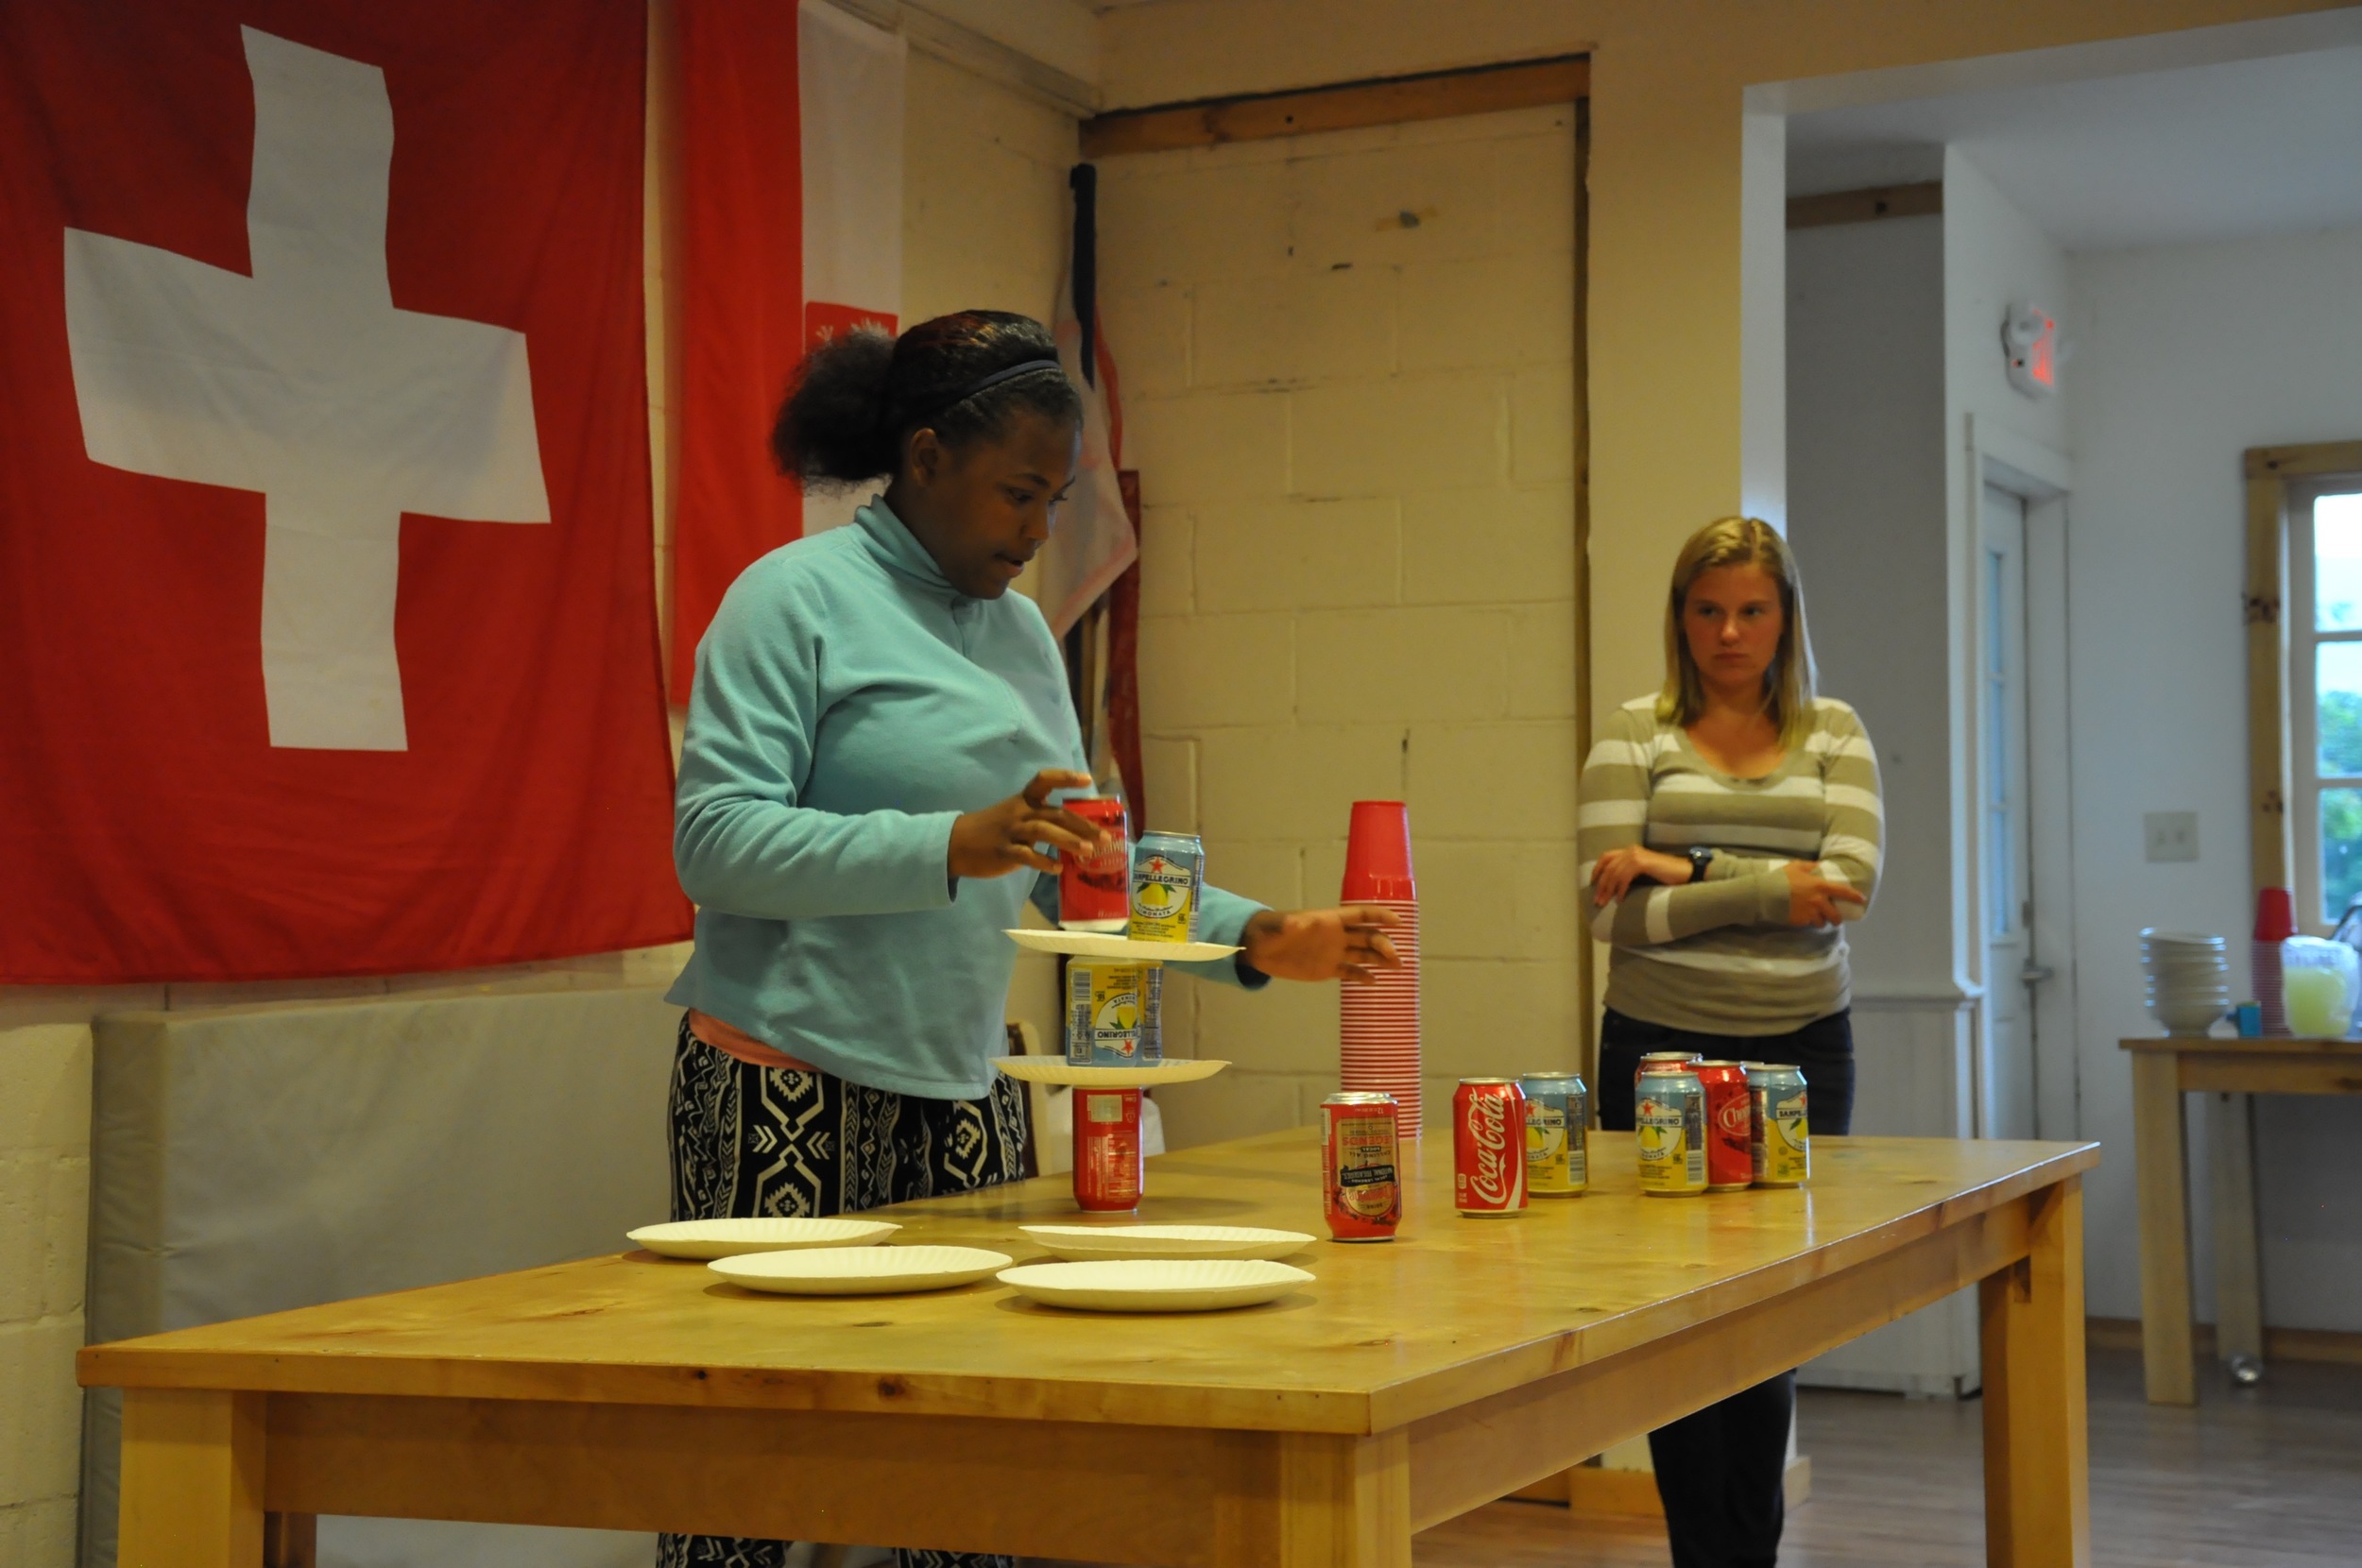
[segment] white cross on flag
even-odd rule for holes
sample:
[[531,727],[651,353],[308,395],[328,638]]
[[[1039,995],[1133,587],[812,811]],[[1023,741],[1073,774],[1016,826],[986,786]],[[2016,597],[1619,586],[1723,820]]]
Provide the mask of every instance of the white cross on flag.
[[0,929],[0,982],[251,978],[461,967],[668,941],[684,924],[667,853],[670,780],[655,658],[640,262],[643,12],[630,0],[536,0],[524,5],[194,2],[125,13],[88,5],[0,7],[0,242],[12,284],[0,298],[0,878],[13,907]]

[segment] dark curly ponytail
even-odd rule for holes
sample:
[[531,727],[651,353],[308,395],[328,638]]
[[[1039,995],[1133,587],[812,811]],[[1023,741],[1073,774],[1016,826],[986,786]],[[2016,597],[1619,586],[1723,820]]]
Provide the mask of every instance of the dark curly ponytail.
[[781,469],[815,489],[842,488],[895,474],[905,438],[916,429],[930,428],[949,447],[1004,435],[1012,418],[1022,411],[1068,421],[1081,417],[1080,398],[1056,363],[1056,345],[1048,330],[1031,317],[1005,312],[964,311],[920,323],[895,338],[874,330],[858,330],[817,347],[802,360],[775,424],[770,444]]

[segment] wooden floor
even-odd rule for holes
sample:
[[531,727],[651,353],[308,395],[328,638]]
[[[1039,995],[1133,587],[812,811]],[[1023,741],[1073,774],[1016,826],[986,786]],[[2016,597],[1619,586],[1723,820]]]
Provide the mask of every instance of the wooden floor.
[[[2362,1367],[2278,1363],[2261,1388],[2235,1389],[2217,1368],[2201,1371],[2199,1408],[2149,1406],[2143,1399],[2138,1354],[2094,1349],[2090,1354],[2090,1430],[2095,1559],[2107,1568],[2240,1564],[2240,1568],[2350,1568],[2362,1560]],[[1800,1448],[1812,1458],[1812,1500],[1790,1515],[1781,1556],[1782,1568],[1983,1568],[1980,1405],[1807,1389],[1800,1395]],[[1413,1542],[1416,1568],[1664,1568],[1667,1559],[1661,1525],[1574,1525],[1562,1508],[1501,1502],[1421,1534]]]

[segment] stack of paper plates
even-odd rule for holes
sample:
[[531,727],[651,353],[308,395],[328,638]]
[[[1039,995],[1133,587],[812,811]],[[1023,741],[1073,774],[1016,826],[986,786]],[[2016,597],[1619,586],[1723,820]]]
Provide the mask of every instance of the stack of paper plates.
[[1066,1260],[1234,1258],[1272,1260],[1291,1255],[1314,1243],[1314,1236],[1292,1231],[1247,1226],[1153,1225],[1025,1225],[1018,1227],[1057,1257]]
[[1225,1259],[1184,1261],[1092,1261],[1029,1265],[1001,1270],[998,1278],[1033,1301],[1065,1308],[1116,1312],[1169,1312],[1214,1310],[1269,1303],[1314,1280],[1312,1273],[1273,1261]]
[[872,1246],[779,1252],[726,1258],[707,1265],[714,1273],[746,1288],[791,1295],[845,1295],[901,1293],[938,1289],[970,1283],[1007,1267],[1013,1261],[1007,1254],[983,1249],[944,1246],[878,1247]]
[[901,1227],[895,1222],[844,1218],[756,1218],[685,1221],[645,1226],[627,1233],[628,1238],[646,1250],[670,1257],[710,1260],[749,1253],[816,1248],[839,1248],[875,1245]]

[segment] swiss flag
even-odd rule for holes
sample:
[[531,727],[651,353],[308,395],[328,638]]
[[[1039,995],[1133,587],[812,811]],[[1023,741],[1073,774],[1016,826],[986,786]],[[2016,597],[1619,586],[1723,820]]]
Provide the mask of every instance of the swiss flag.
[[145,0],[0,6],[0,982],[248,979],[450,969],[654,944],[686,935],[689,914],[669,864],[670,779],[653,607],[641,226],[645,13],[639,0]]

